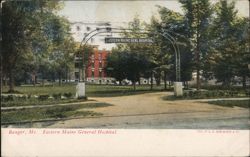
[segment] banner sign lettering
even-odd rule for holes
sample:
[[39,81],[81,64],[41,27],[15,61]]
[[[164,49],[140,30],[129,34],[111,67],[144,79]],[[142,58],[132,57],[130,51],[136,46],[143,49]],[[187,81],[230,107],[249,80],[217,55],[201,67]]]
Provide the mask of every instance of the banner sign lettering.
[[153,40],[150,38],[105,38],[105,43],[153,43]]

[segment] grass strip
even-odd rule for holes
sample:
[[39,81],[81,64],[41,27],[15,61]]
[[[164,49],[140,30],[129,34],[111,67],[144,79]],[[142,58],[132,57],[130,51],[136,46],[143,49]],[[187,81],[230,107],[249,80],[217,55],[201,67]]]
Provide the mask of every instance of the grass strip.
[[225,107],[233,107],[235,106],[245,108],[250,108],[250,100],[220,100],[216,101],[209,101],[205,103],[207,103],[215,105],[217,105]]
[[65,103],[82,102],[86,100],[76,99],[61,99],[55,100],[57,99],[52,99],[42,100],[42,101],[36,98],[24,99],[20,99],[16,98],[12,101],[2,101],[1,107],[11,107],[28,106],[45,105],[61,104]]
[[57,106],[45,108],[34,108],[24,109],[14,110],[16,109],[6,111],[2,111],[1,116],[1,123],[10,123],[26,121],[31,121],[43,120],[52,119],[69,118],[76,117],[95,116],[100,116],[103,114],[99,113],[98,113],[91,111],[80,110],[86,108],[91,108],[104,107],[111,106],[111,104],[103,103],[88,103],[86,104],[81,104],[62,106]]

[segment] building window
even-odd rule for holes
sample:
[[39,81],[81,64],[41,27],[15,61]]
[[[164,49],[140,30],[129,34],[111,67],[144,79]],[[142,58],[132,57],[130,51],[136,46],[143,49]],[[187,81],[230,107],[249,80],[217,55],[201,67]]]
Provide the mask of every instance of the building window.
[[99,62],[99,68],[102,68],[102,62]]
[[94,77],[94,71],[92,71],[92,77]]
[[92,62],[92,68],[94,68],[94,62]]

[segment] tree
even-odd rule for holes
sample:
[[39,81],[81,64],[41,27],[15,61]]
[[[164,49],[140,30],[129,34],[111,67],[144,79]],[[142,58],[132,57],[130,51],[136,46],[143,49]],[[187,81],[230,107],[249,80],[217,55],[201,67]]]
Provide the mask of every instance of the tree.
[[218,82],[222,82],[224,86],[228,86],[232,83],[235,76],[242,77],[244,88],[246,85],[246,77],[249,76],[249,71],[247,67],[249,60],[249,56],[246,52],[249,46],[248,20],[247,18],[239,18],[237,15],[237,11],[235,8],[235,3],[226,1],[224,0],[219,1],[215,6],[216,10],[216,15],[214,19],[214,24],[212,29],[213,41],[213,48],[214,52],[212,57],[213,63],[213,70],[216,78]]
[[249,53],[250,48],[249,44],[250,38],[250,29],[248,28],[249,26],[249,17],[247,18],[238,18],[236,23],[237,35],[239,50],[237,54],[237,57],[233,58],[235,59],[235,68],[236,75],[242,78],[242,85],[246,90],[246,84],[247,76],[249,79],[250,75],[250,71],[248,68],[248,64],[250,64],[250,51]]
[[197,90],[199,90],[201,85],[200,79],[201,75],[201,70],[205,70],[203,62],[206,61],[206,56],[208,55],[209,51],[209,37],[208,39],[209,35],[208,36],[209,30],[209,23],[211,18],[212,12],[212,8],[210,2],[207,0],[187,0],[189,1],[184,0],[180,0],[180,4],[181,3],[184,10],[185,17],[185,21],[187,28],[188,32],[188,36],[192,41],[192,45],[193,47],[191,49],[195,58],[195,67],[197,75],[196,81],[197,85]]
[[117,50],[117,48],[115,49],[113,49],[112,53],[108,56],[107,60],[107,64],[105,70],[106,70],[108,75],[115,78],[120,84],[121,85],[122,80],[126,79],[130,80],[133,83],[134,87],[134,91],[135,89],[135,85],[139,80],[141,75],[149,68],[150,64],[145,56],[145,55],[137,53],[130,52]]
[[181,67],[181,81],[185,82],[191,80],[192,66],[191,62],[192,58],[192,54],[190,50],[191,45],[188,37],[188,33],[187,28],[185,24],[184,17],[180,14],[168,9],[164,7],[158,6],[158,11],[160,16],[160,20],[158,20],[153,16],[149,28],[153,32],[151,33],[157,32],[153,36],[156,44],[158,45],[159,49],[155,54],[155,62],[157,65],[156,69],[161,73],[163,72],[163,76],[165,87],[166,89],[166,78],[170,81],[175,81],[176,75],[176,71],[175,67],[176,62],[175,57],[176,55],[173,46],[174,43],[171,43],[167,38],[171,39],[165,34],[170,34],[176,41],[176,43],[180,49]]
[[105,68],[105,72],[106,71],[108,76],[114,77],[117,81],[119,81],[120,86],[122,84],[122,80],[126,79],[126,72],[125,74],[126,69],[125,64],[123,58],[123,52],[118,50],[116,49],[118,48],[114,49],[113,49],[111,54],[109,56],[108,54],[107,60],[107,64]]
[[[44,27],[43,18],[45,16],[53,14],[53,11],[60,8],[60,3],[57,1],[46,1],[36,0],[34,1],[6,1],[3,6],[2,11],[2,46],[3,50],[1,53],[4,62],[3,67],[4,73],[8,76],[9,80],[9,91],[13,93],[14,89],[15,76],[14,74],[18,67],[18,63],[22,62],[21,59],[25,59],[24,55],[32,52],[32,41],[36,40],[38,36],[44,32],[42,25]],[[47,36],[40,36],[45,38]]]
[[69,71],[73,68],[74,59],[74,55],[77,49],[77,46],[69,33],[70,31],[70,26],[68,21],[64,18],[55,16],[55,20],[51,19],[50,25],[48,29],[49,31],[53,31],[52,32],[48,34],[51,36],[50,39],[53,39],[51,47],[49,54],[49,60],[52,66],[52,68],[55,72],[56,73],[59,80],[59,85],[61,85],[61,82],[62,78],[67,79]]
[[[38,75],[44,80],[50,76],[55,80],[55,77],[59,78],[59,82],[61,83],[61,79],[73,68],[73,55],[77,49],[74,41],[70,34],[70,25],[68,20],[55,14],[57,10],[61,9],[62,3],[58,1],[35,0],[33,1],[9,1],[4,3],[3,12],[3,51],[2,55],[5,61],[4,72],[8,75],[10,92],[14,92],[14,81],[25,81],[31,74],[33,79],[33,84],[35,85],[37,81],[36,79]],[[20,69],[26,69],[25,73]]]
[[[142,62],[141,61],[148,65],[143,67],[148,67],[143,71],[139,69],[133,69],[131,70],[136,70],[131,73],[137,73],[136,76],[132,76],[132,74],[128,73],[125,74],[130,75],[129,78],[130,79],[134,81],[132,81],[135,86],[135,82],[138,81],[140,85],[140,77],[146,77],[146,78],[150,76],[151,78],[151,86],[153,82],[152,81],[153,73],[152,73],[154,65],[154,61],[152,53],[155,53],[151,50],[155,50],[154,47],[156,45],[150,44],[146,44],[140,43],[142,44],[134,43],[129,43],[125,44],[118,44],[117,46],[117,50],[122,52],[131,53],[127,55],[132,59],[136,59],[138,62],[138,64]],[[124,31],[124,33],[120,34],[124,37],[133,38],[146,38],[148,37],[147,33],[144,32],[147,31],[146,26],[146,24],[142,22],[141,21],[138,16],[134,16],[136,17],[132,20],[134,21],[129,22],[127,30],[128,29],[131,31]],[[141,71],[139,73],[135,72],[135,71]],[[140,58],[141,56],[141,59],[138,59],[138,57]],[[134,58],[132,57],[134,54]],[[150,75],[148,74],[151,73]]]

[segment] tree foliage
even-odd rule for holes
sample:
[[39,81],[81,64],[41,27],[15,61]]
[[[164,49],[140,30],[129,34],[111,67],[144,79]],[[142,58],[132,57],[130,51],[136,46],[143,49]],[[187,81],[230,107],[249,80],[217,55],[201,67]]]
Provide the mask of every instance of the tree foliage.
[[63,5],[62,2],[57,1],[37,0],[32,1],[7,1],[3,3],[2,12],[2,49],[1,56],[3,59],[3,72],[9,83],[10,91],[14,91],[14,83],[18,81],[25,80],[31,75],[35,77],[40,74],[44,76],[49,73],[52,69],[58,73],[62,72],[59,70],[65,69],[61,66],[68,68],[72,67],[67,60],[71,60],[71,64],[73,59],[71,54],[74,49],[74,42],[69,32],[70,30],[69,23],[66,19],[55,14],[57,10],[61,9]]
[[196,75],[197,85],[197,89],[201,88],[200,87],[200,80],[201,76],[200,72],[206,73],[206,67],[205,69],[207,57],[209,53],[209,29],[212,12],[212,7],[209,0],[190,0],[188,1],[184,0],[180,0],[181,5],[182,3],[182,8],[184,9],[186,30],[187,28],[188,32],[188,38],[192,41],[192,45],[191,50],[193,54],[194,58],[193,62],[196,70],[197,76]]
[[247,75],[249,78],[249,68],[248,70],[247,65],[250,59],[249,56],[249,52],[247,53],[248,48],[249,50],[249,32],[248,27],[249,23],[248,22],[249,18],[241,18],[237,16],[237,11],[235,8],[235,3],[222,0],[216,4],[215,9],[216,7],[216,15],[213,22],[213,26],[211,30],[211,33],[213,37],[213,56],[212,61],[213,59],[212,65],[214,74],[218,81],[223,83],[223,85],[228,86],[233,82],[236,76],[242,77],[243,82],[243,86],[245,86]]

